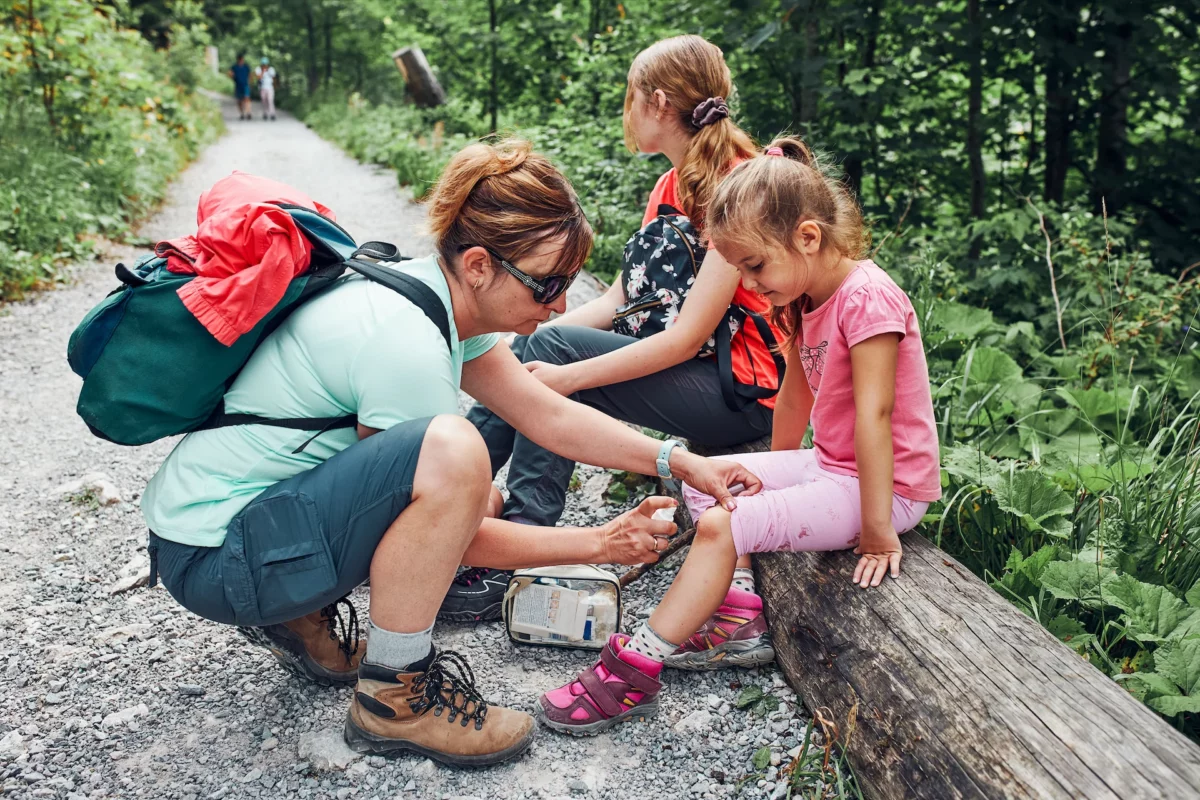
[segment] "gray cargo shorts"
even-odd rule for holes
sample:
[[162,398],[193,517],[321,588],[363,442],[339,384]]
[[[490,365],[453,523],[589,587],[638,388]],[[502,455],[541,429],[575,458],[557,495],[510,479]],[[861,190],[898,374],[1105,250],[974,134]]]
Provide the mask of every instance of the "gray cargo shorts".
[[223,545],[210,547],[181,544],[150,534],[149,553],[164,587],[181,605],[199,616],[221,623],[260,627],[292,620],[317,610],[341,598],[367,579],[374,552],[386,531],[411,501],[414,477],[425,434],[432,417],[405,422],[360,441],[316,467],[278,483],[261,493],[230,522]]

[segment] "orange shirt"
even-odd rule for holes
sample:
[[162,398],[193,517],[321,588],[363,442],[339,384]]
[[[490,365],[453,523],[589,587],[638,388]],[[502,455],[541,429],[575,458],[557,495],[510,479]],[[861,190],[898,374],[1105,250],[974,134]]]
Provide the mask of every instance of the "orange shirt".
[[[739,383],[771,388],[779,387],[779,379],[771,353],[756,328],[749,325],[738,332],[732,339],[731,361],[735,377]],[[681,210],[678,194],[678,180],[677,171],[673,168],[660,177],[650,195],[643,221],[643,227],[658,215],[659,204],[667,204]],[[747,290],[739,284],[732,301],[748,310],[756,312],[769,321],[770,303],[763,297]],[[768,408],[774,409],[776,397],[771,397],[758,401]],[[782,343],[784,336],[775,326],[770,325],[778,343]]]

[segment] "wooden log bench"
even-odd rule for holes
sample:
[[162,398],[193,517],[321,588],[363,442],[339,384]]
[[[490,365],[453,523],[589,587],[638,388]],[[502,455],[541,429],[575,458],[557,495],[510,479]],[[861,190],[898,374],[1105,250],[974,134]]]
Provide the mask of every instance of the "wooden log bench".
[[[864,795],[869,798],[1080,798],[1088,800],[1200,798],[1200,748],[921,535],[912,531],[902,537],[904,556],[900,580],[886,579],[879,588],[862,590],[850,582],[857,559],[852,552],[756,554],[757,586],[764,599],[780,667],[809,710],[837,723],[839,744],[848,755]],[[764,440],[733,450],[766,451],[770,442]],[[686,538],[692,521],[681,508],[681,538]]]

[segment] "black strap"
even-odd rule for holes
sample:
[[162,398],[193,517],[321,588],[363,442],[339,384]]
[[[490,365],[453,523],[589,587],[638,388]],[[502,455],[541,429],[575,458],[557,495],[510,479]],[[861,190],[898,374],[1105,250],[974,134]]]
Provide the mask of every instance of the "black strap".
[[656,216],[684,216],[684,212],[669,204],[665,203],[661,203],[658,207]]
[[[411,275],[379,266],[373,263],[352,258],[344,262],[346,266],[372,281],[391,289],[406,298],[425,314],[438,328],[449,349],[454,349],[449,327],[449,320],[444,304],[434,291],[423,282]],[[208,420],[195,430],[208,430],[239,425],[257,424],[303,431],[316,431],[313,435],[294,450],[293,454],[301,453],[317,436],[330,430],[356,427],[357,415],[347,415],[335,417],[274,419],[252,414],[237,413],[231,414],[225,413],[223,400]],[[355,254],[363,252],[368,246],[386,244],[373,242],[358,249]]]
[[123,263],[118,263],[115,268],[115,274],[117,278],[124,285],[135,288],[146,285],[149,281],[131,270]]
[[[721,322],[716,331],[716,352],[720,385],[724,401],[730,410],[743,411],[759,400],[774,396],[780,390],[737,382],[732,366],[732,334],[727,316]],[[777,373],[778,386],[782,386],[787,364],[777,350],[777,341],[765,319],[760,315],[737,306],[730,306],[741,318],[741,324],[744,329],[747,319],[753,323],[774,361]]]
[[360,256],[365,256],[376,261],[389,262],[398,262],[411,259],[400,254],[398,248],[392,243],[377,241],[371,241],[363,244],[351,255],[351,259],[356,259]]

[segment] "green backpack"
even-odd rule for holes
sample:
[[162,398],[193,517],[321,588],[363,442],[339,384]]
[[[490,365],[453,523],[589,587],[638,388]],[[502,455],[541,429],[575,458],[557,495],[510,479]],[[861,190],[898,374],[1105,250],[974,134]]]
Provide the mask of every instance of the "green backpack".
[[223,396],[257,346],[300,305],[324,291],[350,269],[403,295],[437,325],[449,348],[452,344],[445,307],[433,290],[415,277],[359,258],[396,262],[403,260],[394,245],[372,241],[359,248],[347,231],[314,210],[281,203],[313,245],[311,264],[306,271],[292,280],[280,302],[251,330],[227,347],[218,342],[182,303],[176,291],[196,276],[168,272],[165,258],[149,253],[129,267],[118,263],[115,274],[122,284],[89,312],[71,334],[67,352],[70,368],[84,380],[76,410],[95,436],[123,445],[139,445],[187,432],[244,424],[263,424],[318,433],[356,425],[355,415],[324,418],[272,419],[246,414],[226,414]]

